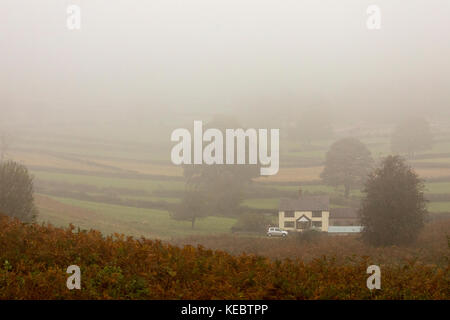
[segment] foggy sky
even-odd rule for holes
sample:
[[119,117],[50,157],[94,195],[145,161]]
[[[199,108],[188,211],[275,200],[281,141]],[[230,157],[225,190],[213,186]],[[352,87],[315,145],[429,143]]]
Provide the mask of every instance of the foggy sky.
[[[115,115],[166,117],[171,114],[187,114],[195,112],[222,113],[256,112],[269,113],[288,107],[302,108],[312,101],[323,101],[335,114],[370,113],[382,114],[396,110],[414,110],[439,113],[449,110],[450,103],[450,0],[416,1],[392,0],[367,1],[353,0],[338,1],[250,0],[119,0],[1,0],[0,5],[0,106],[3,110],[55,117],[90,113],[93,117]],[[82,11],[81,31],[69,31],[66,27],[66,7],[70,4],[79,4]],[[368,4],[378,4],[382,11],[382,30],[371,31],[366,28]]]

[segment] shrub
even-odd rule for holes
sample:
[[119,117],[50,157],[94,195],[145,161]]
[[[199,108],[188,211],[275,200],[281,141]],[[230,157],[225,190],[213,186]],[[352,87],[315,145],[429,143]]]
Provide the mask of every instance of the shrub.
[[298,232],[296,236],[296,238],[298,241],[307,242],[317,241],[319,239],[323,236],[323,232],[316,230],[310,229],[312,230],[306,230],[302,232]]
[[0,162],[0,212],[12,217],[19,219],[25,222],[33,221],[37,215],[37,210],[34,204],[34,200],[33,195],[34,191],[33,184],[33,179],[28,172],[27,167],[12,161],[8,161],[4,162]]
[[[135,239],[121,235],[105,237],[97,231],[77,232],[73,227],[65,229],[29,224],[24,225],[17,220],[0,217],[0,295],[0,299],[231,299],[444,299],[450,299],[448,290],[450,271],[448,265],[442,267],[432,264],[424,264],[412,260],[390,265],[380,265],[382,272],[382,290],[370,291],[366,286],[366,268],[375,262],[367,257],[352,257],[343,264],[332,257],[322,257],[306,262],[295,260],[273,260],[260,256],[242,254],[234,256],[225,252],[190,246],[179,247],[146,239]],[[81,290],[67,290],[67,267],[73,263],[81,267]],[[273,245],[279,241],[268,241]],[[284,246],[289,239],[282,241]]]
[[255,213],[245,213],[240,216],[237,221],[232,227],[232,232],[250,232],[263,233],[267,231],[267,227],[271,224],[271,220],[263,214]]

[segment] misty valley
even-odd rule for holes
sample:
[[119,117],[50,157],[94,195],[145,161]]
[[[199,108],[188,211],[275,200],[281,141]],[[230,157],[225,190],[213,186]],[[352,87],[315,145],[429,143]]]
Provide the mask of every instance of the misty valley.
[[[329,1],[221,0],[79,1],[64,3],[56,1],[1,0],[0,5],[1,36],[0,111],[0,300],[146,300],[142,305],[152,316],[161,310],[167,319],[244,317],[250,319],[303,316],[310,305],[297,300],[449,300],[450,222],[450,29],[449,0],[408,0],[408,4],[383,0],[372,3],[357,0]],[[345,304],[333,304],[332,309],[311,304],[313,312],[330,311],[334,317]],[[12,304],[15,312],[29,309]],[[128,314],[137,304],[122,309]],[[381,303],[373,310],[385,312]]]

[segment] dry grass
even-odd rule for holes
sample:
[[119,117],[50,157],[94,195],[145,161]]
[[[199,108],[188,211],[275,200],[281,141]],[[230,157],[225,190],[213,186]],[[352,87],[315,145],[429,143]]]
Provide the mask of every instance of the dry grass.
[[159,165],[152,163],[143,161],[133,160],[110,159],[90,158],[89,160],[96,161],[94,162],[103,165],[116,167],[124,170],[131,171],[143,174],[155,175],[170,176],[183,176],[183,171],[182,167],[173,165]]
[[276,259],[288,258],[309,261],[325,256],[330,257],[332,256],[339,260],[346,260],[354,256],[367,256],[379,263],[393,263],[404,260],[416,260],[426,263],[444,265],[449,265],[450,251],[446,237],[450,235],[450,220],[446,220],[428,224],[421,233],[415,246],[405,247],[394,246],[378,248],[366,245],[360,241],[359,236],[336,236],[324,235],[310,241],[299,241],[292,232],[287,239],[278,238],[250,237],[232,235],[187,237],[172,243],[179,245],[200,245],[219,250],[224,250],[233,254],[257,254]]
[[36,205],[39,210],[39,215],[38,217],[40,222],[50,222],[55,225],[60,226],[66,226],[70,223],[83,226],[87,224],[91,223],[97,219],[99,219],[99,215],[94,211],[67,204],[62,203],[46,196],[37,194],[35,196],[35,201]]
[[450,177],[450,168],[416,168],[415,170],[416,172],[420,177],[425,179],[430,178],[439,178]]
[[116,171],[116,170],[93,165],[74,160],[63,159],[56,156],[51,155],[39,152],[27,151],[13,151],[8,154],[10,158],[25,165],[25,166],[30,167],[36,166],[39,167],[45,167],[51,169],[59,169],[76,170],[92,172],[112,172]]
[[256,181],[267,182],[296,182],[315,181],[320,180],[320,174],[323,170],[323,166],[316,166],[318,167],[298,168],[280,168],[279,172],[276,175],[257,178]]

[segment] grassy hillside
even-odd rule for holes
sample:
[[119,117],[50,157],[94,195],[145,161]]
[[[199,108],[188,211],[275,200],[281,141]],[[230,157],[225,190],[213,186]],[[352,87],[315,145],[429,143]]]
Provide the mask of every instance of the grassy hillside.
[[136,208],[63,198],[53,197],[37,196],[37,204],[40,209],[39,222],[50,222],[58,226],[64,226],[71,224],[86,230],[95,229],[100,231],[105,234],[121,233],[137,237],[143,236],[164,239],[170,239],[174,237],[186,236],[194,234],[206,235],[228,233],[231,227],[236,221],[236,219],[220,217],[207,217],[197,221],[193,230],[189,221],[180,221],[171,219],[167,211],[160,210]]

